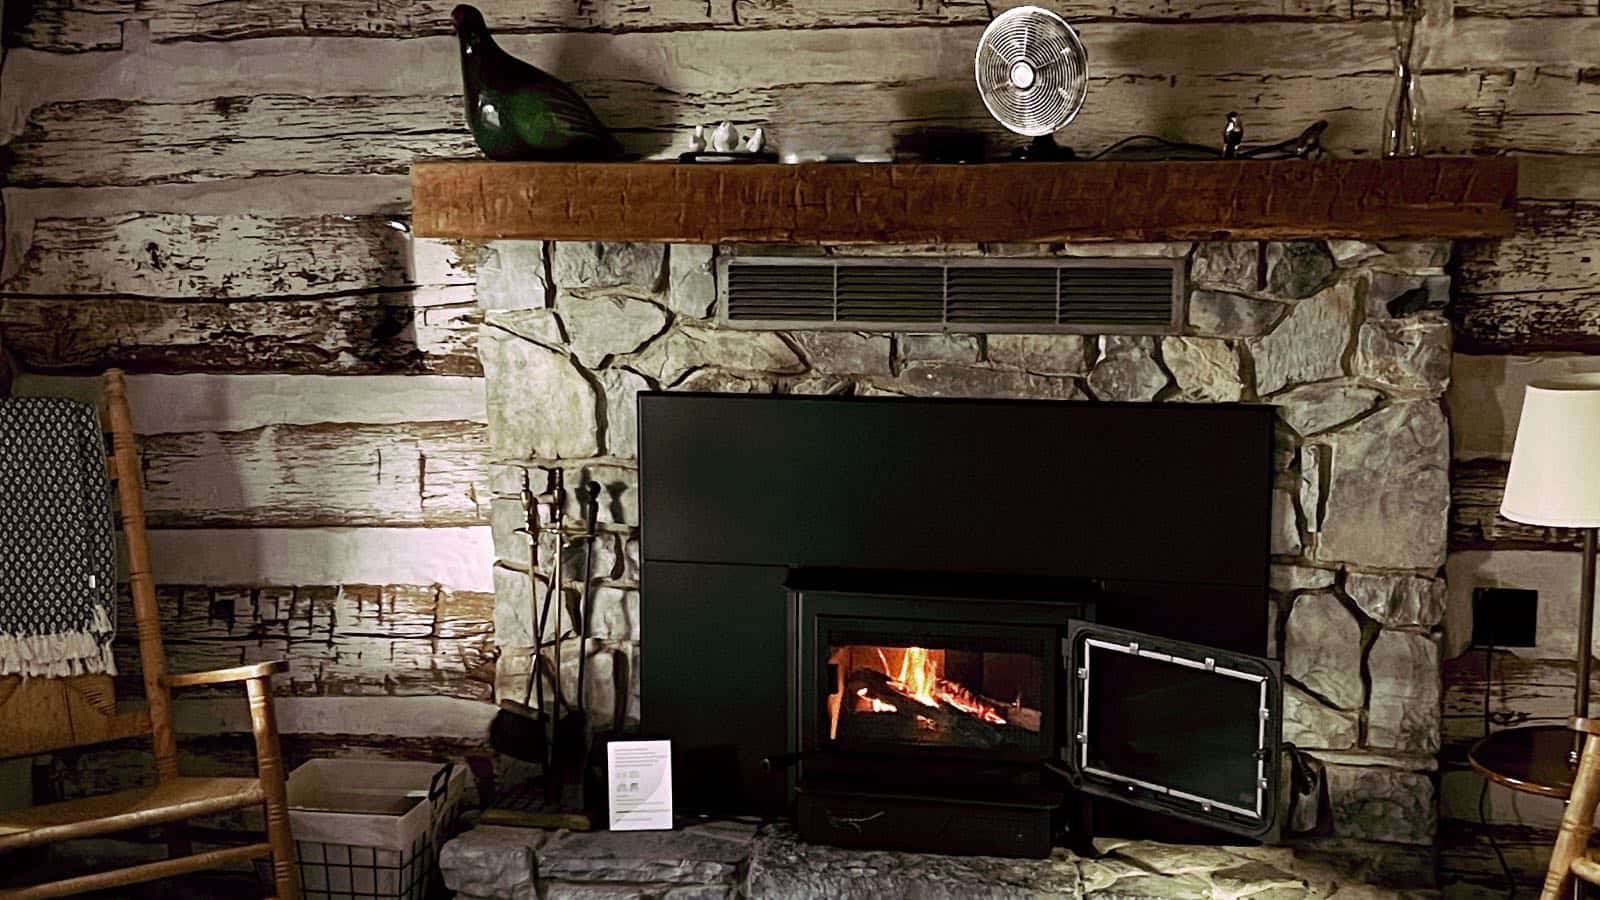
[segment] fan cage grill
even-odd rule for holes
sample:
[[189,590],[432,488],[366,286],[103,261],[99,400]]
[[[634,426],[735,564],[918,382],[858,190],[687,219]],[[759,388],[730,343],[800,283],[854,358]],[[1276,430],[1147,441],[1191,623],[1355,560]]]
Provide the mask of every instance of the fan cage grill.
[[1029,137],[1042,137],[1063,128],[1072,121],[1082,107],[1087,93],[1087,53],[1075,30],[1057,14],[1038,7],[1024,6],[1006,11],[992,21],[980,38],[975,58],[975,76],[981,98],[993,117],[1011,131]]

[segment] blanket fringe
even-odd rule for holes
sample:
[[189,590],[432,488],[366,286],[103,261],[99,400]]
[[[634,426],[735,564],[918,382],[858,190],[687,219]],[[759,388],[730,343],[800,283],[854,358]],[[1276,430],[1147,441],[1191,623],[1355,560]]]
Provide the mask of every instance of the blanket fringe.
[[[19,675],[26,677],[67,677],[85,674],[118,674],[108,632],[78,631],[47,635],[16,636],[0,634],[0,676]],[[97,626],[106,619],[104,612],[96,608]]]

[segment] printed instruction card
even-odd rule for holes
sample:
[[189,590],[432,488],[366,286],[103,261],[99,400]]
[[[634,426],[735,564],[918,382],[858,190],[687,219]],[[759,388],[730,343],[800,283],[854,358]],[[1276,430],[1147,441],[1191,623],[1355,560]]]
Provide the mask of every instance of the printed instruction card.
[[612,741],[607,747],[609,787],[609,826],[611,830],[670,830],[673,826],[673,802],[670,740],[646,740],[642,741]]

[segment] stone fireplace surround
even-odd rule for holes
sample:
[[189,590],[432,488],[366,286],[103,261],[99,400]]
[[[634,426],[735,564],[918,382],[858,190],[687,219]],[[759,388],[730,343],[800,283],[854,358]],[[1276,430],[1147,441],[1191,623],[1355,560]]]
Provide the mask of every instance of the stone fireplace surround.
[[[1285,660],[1285,739],[1312,754],[1324,768],[1328,802],[1312,842],[1351,856],[1399,858],[1435,841],[1440,702],[1440,623],[1448,504],[1448,432],[1441,397],[1448,381],[1451,333],[1441,311],[1448,297],[1449,242],[1368,243],[1336,241],[757,248],[763,254],[1164,257],[1187,259],[1189,290],[1185,333],[1172,336],[880,333],[734,330],[716,325],[715,253],[752,251],[689,245],[498,241],[480,254],[478,300],[485,314],[479,347],[487,381],[496,592],[497,696],[522,699],[534,639],[524,489],[542,490],[550,467],[603,484],[587,700],[603,723],[619,698],[629,721],[638,720],[638,527],[635,393],[652,388],[710,391],[1272,403],[1281,410],[1274,505],[1271,642]],[[564,648],[564,684],[575,683],[576,640]],[[581,579],[581,559],[569,554],[564,578]]]

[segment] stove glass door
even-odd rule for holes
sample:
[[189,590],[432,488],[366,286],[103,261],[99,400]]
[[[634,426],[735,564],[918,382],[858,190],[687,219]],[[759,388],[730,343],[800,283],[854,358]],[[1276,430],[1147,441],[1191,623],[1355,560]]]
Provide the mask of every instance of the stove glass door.
[[1278,803],[1281,678],[1276,662],[1082,622],[1073,624],[1069,637],[1071,665],[1075,676],[1070,714],[1073,732],[1070,763],[1084,790],[1246,835],[1258,836],[1272,830]]

